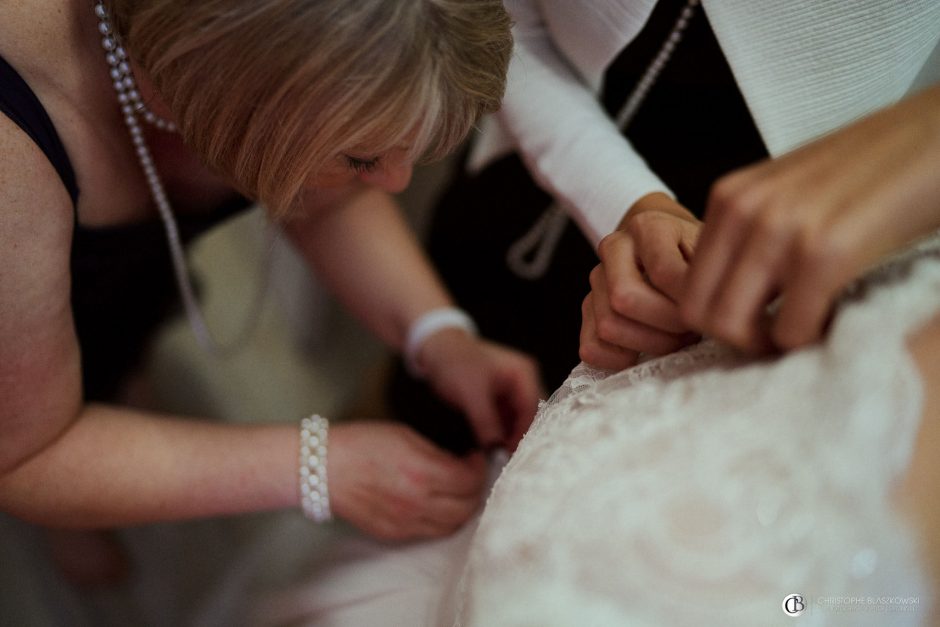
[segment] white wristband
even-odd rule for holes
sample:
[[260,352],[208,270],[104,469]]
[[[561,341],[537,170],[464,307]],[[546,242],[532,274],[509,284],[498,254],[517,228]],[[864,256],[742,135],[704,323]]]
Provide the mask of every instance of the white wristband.
[[318,415],[314,415],[301,421],[300,430],[300,463],[299,467],[300,503],[304,516],[316,522],[326,522],[332,518],[327,480],[327,464],[328,420]]
[[470,316],[464,311],[455,307],[443,307],[430,310],[419,317],[410,327],[407,334],[404,347],[404,361],[409,372],[416,378],[423,378],[426,373],[418,361],[418,355],[423,344],[428,337],[441,330],[449,328],[463,329],[470,334],[476,336],[478,332],[475,324]]

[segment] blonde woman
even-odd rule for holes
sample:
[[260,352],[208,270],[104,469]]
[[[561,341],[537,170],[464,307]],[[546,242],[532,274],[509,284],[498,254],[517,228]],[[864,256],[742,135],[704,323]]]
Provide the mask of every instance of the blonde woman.
[[269,209],[311,265],[385,343],[407,352],[413,364],[443,396],[467,413],[483,446],[517,443],[533,415],[538,394],[533,365],[519,355],[477,338],[423,259],[388,195],[407,186],[416,157],[443,155],[458,144],[481,114],[498,107],[511,45],[508,16],[496,0],[317,0],[211,0],[195,3],[178,0],[41,0],[0,6],[0,237],[0,510],[43,525],[88,528],[298,506],[316,521],[339,516],[377,537],[396,538],[448,534],[477,507],[484,473],[481,457],[452,457],[403,427],[371,422],[329,428],[323,419],[253,426],[222,425],[136,411],[115,404],[122,382],[149,334],[175,296],[174,269],[183,292],[191,291],[178,253],[169,254],[166,240],[184,240],[256,199]]

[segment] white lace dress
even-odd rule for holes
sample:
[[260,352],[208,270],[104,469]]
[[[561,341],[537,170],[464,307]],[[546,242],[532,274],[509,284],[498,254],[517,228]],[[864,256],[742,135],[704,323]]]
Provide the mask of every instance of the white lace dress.
[[[429,543],[393,547],[359,537],[333,543],[338,558],[311,571],[308,576],[252,601],[253,625],[484,627],[903,626],[927,624],[932,602],[914,536],[892,502],[892,488],[909,467],[924,397],[921,380],[905,348],[905,337],[940,311],[940,242],[936,240],[866,276],[849,292],[823,345],[756,363],[709,342],[614,375],[581,366],[542,408],[528,434],[497,480],[475,533],[471,524],[455,536]],[[795,593],[802,599],[787,606],[803,613],[794,619],[784,614],[784,600]]]
[[[439,622],[469,627],[592,626],[918,625],[926,624],[931,601],[913,535],[892,503],[892,489],[908,467],[920,421],[923,392],[920,379],[905,347],[905,337],[940,310],[940,248],[934,241],[868,275],[849,292],[823,345],[768,361],[748,361],[710,341],[611,376],[582,365],[540,410],[536,422],[497,481],[469,550],[468,562],[453,602]],[[801,596],[786,609],[802,612],[797,620],[784,614],[784,599],[793,593]]]

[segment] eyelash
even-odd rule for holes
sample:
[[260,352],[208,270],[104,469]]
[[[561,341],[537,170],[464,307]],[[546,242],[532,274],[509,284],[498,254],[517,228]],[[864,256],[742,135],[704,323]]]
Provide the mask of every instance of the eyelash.
[[377,158],[369,160],[358,159],[347,155],[346,157],[347,165],[357,173],[369,173],[374,171],[378,165],[379,159]]

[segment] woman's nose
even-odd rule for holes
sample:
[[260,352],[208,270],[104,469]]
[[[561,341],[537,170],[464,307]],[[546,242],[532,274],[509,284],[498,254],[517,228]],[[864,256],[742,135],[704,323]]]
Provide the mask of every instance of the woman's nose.
[[411,161],[406,159],[402,159],[394,162],[386,162],[380,161],[377,168],[371,172],[361,174],[361,180],[393,194],[404,191],[408,186],[412,177],[413,165]]

